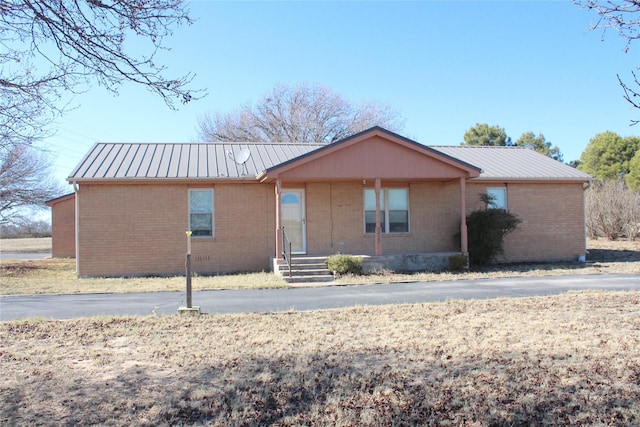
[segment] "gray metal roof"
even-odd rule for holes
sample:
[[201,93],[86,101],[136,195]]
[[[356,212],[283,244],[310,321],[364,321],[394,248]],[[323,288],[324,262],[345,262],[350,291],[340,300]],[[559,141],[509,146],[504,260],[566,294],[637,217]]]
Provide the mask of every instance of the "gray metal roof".
[[480,177],[473,180],[552,180],[589,181],[591,176],[570,166],[550,158],[533,150],[521,147],[466,146],[439,146],[431,148],[478,167],[482,170]]
[[[255,143],[96,143],[71,174],[68,180],[97,179],[138,179],[161,178],[169,179],[220,178],[253,179],[260,173],[268,168],[304,154],[323,146],[319,144]],[[247,149],[252,153],[244,165],[235,162],[242,149]]]
[[[326,145],[303,143],[96,143],[70,175],[68,180],[119,179],[238,179],[255,180],[258,175],[268,169],[307,154]],[[481,175],[475,180],[555,180],[588,181],[591,177],[587,174],[532,150],[518,147],[456,146],[439,146],[431,148],[453,158],[482,169]],[[249,150],[250,156],[244,165],[234,161],[243,149]]]

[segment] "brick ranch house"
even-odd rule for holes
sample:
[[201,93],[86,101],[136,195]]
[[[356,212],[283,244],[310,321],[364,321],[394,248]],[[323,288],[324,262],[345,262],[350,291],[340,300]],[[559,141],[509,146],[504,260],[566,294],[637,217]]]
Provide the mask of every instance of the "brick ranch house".
[[46,206],[51,207],[52,217],[52,257],[76,257],[75,232],[75,194],[71,193],[45,202]]
[[[171,144],[139,143],[97,143],[67,178],[75,193],[49,202],[53,209],[54,256],[67,255],[74,249],[79,276],[122,276],[183,274],[187,230],[192,230],[192,268],[200,274],[268,270],[290,240],[293,254],[313,256],[340,253],[376,256],[399,254],[417,254],[467,252],[466,213],[483,206],[478,195],[488,192],[496,197],[496,205],[516,214],[522,221],[518,229],[506,237],[504,261],[576,260],[586,254],[584,189],[591,183],[589,175],[525,148],[448,146],[428,147],[377,126],[329,145],[290,143],[193,143]],[[73,246],[58,243],[62,235],[74,235]],[[75,211],[75,221],[68,220]]]

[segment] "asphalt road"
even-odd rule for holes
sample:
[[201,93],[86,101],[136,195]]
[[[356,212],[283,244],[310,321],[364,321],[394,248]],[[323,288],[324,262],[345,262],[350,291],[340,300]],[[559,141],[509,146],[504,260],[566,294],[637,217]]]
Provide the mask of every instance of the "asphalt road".
[[7,260],[13,259],[18,260],[36,260],[48,258],[52,258],[52,254],[50,253],[0,253],[0,259]]
[[[347,307],[358,305],[377,305],[407,303],[436,302],[454,299],[486,299],[504,297],[521,297],[559,294],[574,290],[640,290],[640,275],[579,275],[481,280],[467,280],[443,282],[422,282],[352,286],[335,286],[287,289],[203,291],[193,292],[193,306],[201,306],[201,313],[220,313],[271,312],[294,310],[301,311]],[[38,317],[42,318],[65,319],[106,315],[131,315],[176,314],[179,307],[185,306],[185,292],[159,292],[155,293],[50,295],[22,296],[0,296],[0,321]]]

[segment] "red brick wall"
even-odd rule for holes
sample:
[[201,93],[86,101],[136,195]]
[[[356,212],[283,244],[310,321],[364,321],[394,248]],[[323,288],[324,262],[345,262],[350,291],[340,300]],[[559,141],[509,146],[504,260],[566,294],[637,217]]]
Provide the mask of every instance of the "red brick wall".
[[52,257],[71,257],[75,258],[75,197],[70,197],[55,203],[51,208],[52,210]]
[[[188,227],[188,189],[197,187],[214,188],[214,238],[193,238],[192,257],[194,272],[202,273],[269,270],[269,261],[275,251],[275,198],[273,185],[255,184],[202,184],[148,184],[81,184],[79,197],[80,245],[79,274],[83,276],[161,274],[183,274],[186,248],[186,231]],[[505,260],[514,261],[524,260],[573,259],[585,254],[583,184],[515,184],[507,185],[508,208],[523,220],[518,230],[507,237]],[[325,255],[339,252],[355,254],[375,254],[374,236],[364,234],[363,182],[347,183],[310,183],[296,187],[306,189],[307,251],[309,255]],[[385,254],[409,252],[457,251],[453,236],[460,231],[460,197],[458,181],[446,183],[426,182],[410,184],[410,233],[398,235],[383,235],[382,247]],[[478,195],[488,188],[501,185],[468,183],[466,196],[468,212],[481,206]]]
[[79,272],[80,276],[106,276],[156,274],[183,274],[186,249],[186,232],[189,226],[188,209],[188,189],[197,187],[214,188],[214,238],[192,238],[192,265],[194,272],[200,273],[269,270],[269,261],[275,246],[275,198],[272,186],[253,184],[188,185],[184,184],[159,185],[145,184],[134,185],[110,184],[81,184],[79,196],[80,246]]
[[[306,185],[307,215],[307,247],[309,255],[323,255],[336,253],[367,254],[375,254],[375,242],[373,234],[364,234],[364,186],[360,183],[346,183],[318,184],[314,183]],[[387,254],[409,252],[445,251],[455,250],[453,235],[459,231],[460,216],[459,187],[456,183],[414,183],[409,186],[410,224],[410,232],[406,234],[383,234],[382,241],[383,252]]]
[[[505,240],[505,255],[503,260],[510,261],[570,260],[577,260],[579,256],[585,255],[586,249],[584,214],[584,196],[582,183],[568,183],[564,184],[552,183],[506,183],[508,210],[523,220],[517,230],[508,235]],[[467,203],[468,211],[485,206],[479,201],[479,194],[485,192],[487,187],[505,187],[504,183],[499,184],[467,184]]]
[[[554,184],[534,183],[512,183],[507,185],[508,209],[523,221],[517,230],[506,237],[504,261],[573,260],[585,254],[584,213],[583,191],[581,183]],[[313,255],[338,253],[375,254],[375,244],[373,235],[365,235],[363,229],[363,185],[359,183],[335,183],[331,184],[308,184],[306,188],[308,254]],[[383,234],[382,247],[385,254],[409,252],[458,251],[453,235],[459,233],[460,221],[460,197],[459,182],[454,181],[446,183],[432,182],[410,183],[410,232],[406,234]],[[504,187],[505,183],[495,184],[468,183],[466,195],[467,212],[484,207],[479,198],[479,194],[484,193],[487,187]]]

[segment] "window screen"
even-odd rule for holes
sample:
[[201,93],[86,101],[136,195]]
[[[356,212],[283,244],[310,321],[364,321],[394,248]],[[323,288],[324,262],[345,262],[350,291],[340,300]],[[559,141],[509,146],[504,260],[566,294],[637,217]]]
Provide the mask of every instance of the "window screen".
[[213,190],[209,189],[205,190],[189,190],[189,203],[190,229],[194,236],[198,236],[213,237]]

